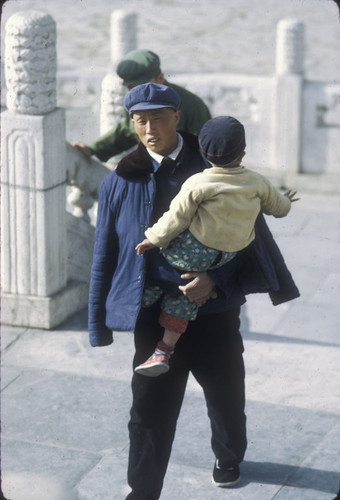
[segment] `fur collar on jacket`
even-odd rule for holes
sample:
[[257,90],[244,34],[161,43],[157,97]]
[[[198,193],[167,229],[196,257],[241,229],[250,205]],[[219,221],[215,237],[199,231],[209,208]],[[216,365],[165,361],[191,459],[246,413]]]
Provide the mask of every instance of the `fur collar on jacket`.
[[[117,175],[126,179],[137,178],[147,176],[154,171],[152,160],[145,147],[142,143],[139,143],[137,149],[130,153],[119,162],[116,168],[116,173]],[[198,151],[198,140],[197,136],[184,132],[180,132],[180,133],[184,140],[184,146],[196,152]]]

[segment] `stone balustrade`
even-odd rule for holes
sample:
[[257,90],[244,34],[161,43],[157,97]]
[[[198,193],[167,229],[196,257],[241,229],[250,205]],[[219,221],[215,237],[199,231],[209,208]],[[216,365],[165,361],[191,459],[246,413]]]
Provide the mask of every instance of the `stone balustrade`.
[[98,199],[99,189],[101,182],[104,178],[111,170],[103,164],[91,158],[87,158],[75,148],[67,143],[66,148],[66,183],[73,188],[66,199],[73,208],[72,212],[75,217],[82,218],[87,222],[91,222],[89,211]]
[[[99,164],[98,173],[99,179],[95,182],[88,173],[88,161],[82,169],[66,147],[64,110],[56,108],[56,26],[51,16],[39,11],[17,12],[11,17],[6,25],[6,46],[5,65],[7,89],[7,110],[2,113],[1,142],[2,159],[1,236],[2,322],[14,325],[47,328],[52,328],[72,314],[86,306],[88,298],[88,273],[76,275],[70,266],[69,218],[66,211],[66,187],[68,182],[95,198],[105,168]],[[93,236],[88,241],[92,252]],[[85,209],[80,209],[86,218]]]
[[[1,237],[2,321],[14,325],[52,329],[69,316],[87,305],[89,276],[92,257],[96,202],[101,181],[114,167],[86,157],[65,141],[65,110],[56,107],[56,26],[51,16],[39,11],[17,12],[6,24],[5,57],[5,70],[7,90],[7,110],[2,113],[1,143],[2,157]],[[338,136],[340,125],[339,102],[340,82],[311,82],[305,80],[303,68],[303,23],[297,20],[283,20],[278,25],[275,74],[263,77],[225,74],[175,75],[171,80],[184,86],[201,96],[208,104],[214,116],[225,114],[235,115],[244,123],[247,133],[247,165],[270,172],[280,186],[293,179],[297,188],[305,175],[314,176],[317,189],[321,184],[321,177],[331,174],[339,181],[340,142]],[[102,134],[115,125],[122,117],[122,101],[125,90],[115,73],[116,64],[125,53],[137,47],[137,16],[132,12],[116,11],[111,16],[111,70],[103,79],[100,118]],[[68,201],[72,213],[66,210]]]
[[[272,75],[261,76],[219,73],[192,74],[188,73],[171,75],[171,81],[187,88],[203,98],[210,108],[213,116],[224,115],[234,115],[244,123],[247,135],[247,153],[246,162],[249,167],[261,170],[280,186],[292,183],[298,187],[304,185],[304,177],[300,174],[314,174],[309,177],[309,183],[316,187],[322,185],[322,180],[317,175],[331,179],[339,174],[340,142],[338,138],[340,125],[340,82],[316,81],[306,81],[304,74],[304,23],[296,19],[283,19],[277,25],[276,59],[275,70]],[[119,85],[119,80],[112,72],[103,79],[101,103],[102,134],[121,120],[121,110],[119,106],[126,90]],[[120,33],[128,39],[124,42],[130,51],[135,48],[137,27],[133,31],[133,35],[129,45],[130,32],[122,29],[128,21],[130,14],[119,11],[111,20],[111,32]]]

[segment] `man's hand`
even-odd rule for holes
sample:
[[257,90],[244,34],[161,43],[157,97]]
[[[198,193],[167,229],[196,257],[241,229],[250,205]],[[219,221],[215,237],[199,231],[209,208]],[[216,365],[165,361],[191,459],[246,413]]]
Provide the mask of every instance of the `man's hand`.
[[180,276],[183,279],[189,279],[191,280],[187,285],[179,286],[179,288],[182,292],[185,295],[192,301],[196,303],[200,307],[211,298],[216,298],[217,294],[215,290],[215,283],[206,272],[196,273],[198,272],[193,272],[189,273],[186,273]]
[[93,154],[91,149],[83,143],[79,142],[74,142],[70,144],[81,152],[86,156],[89,157]]
[[153,244],[146,238],[136,246],[135,250],[137,251],[137,255],[142,255],[147,251],[155,247],[155,245]]

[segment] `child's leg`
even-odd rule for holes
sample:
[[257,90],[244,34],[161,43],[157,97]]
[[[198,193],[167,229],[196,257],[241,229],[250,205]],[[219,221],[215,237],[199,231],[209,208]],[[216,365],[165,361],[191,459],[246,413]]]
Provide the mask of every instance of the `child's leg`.
[[161,297],[164,292],[163,291],[160,286],[154,285],[153,286],[149,286],[144,288],[143,292],[142,301],[142,307],[148,307],[152,305]]
[[[185,332],[190,319],[195,319],[197,312],[197,306],[183,295],[177,298],[173,298],[165,295],[162,304],[163,309],[160,315],[159,321],[160,325],[164,327],[164,334],[162,339],[158,343],[154,353],[146,362],[136,367],[135,371],[140,374],[153,377],[165,373],[169,370],[169,360],[174,351],[174,348],[181,335]],[[173,315],[172,312],[185,316],[189,319]]]
[[163,341],[164,343],[169,346],[174,347],[181,336],[183,334],[172,330],[166,329],[164,330]]
[[[187,327],[188,321],[170,315],[165,313],[169,320],[171,316],[171,320],[172,325],[179,320],[181,331],[176,331],[165,328],[163,338],[159,341],[153,354],[148,360],[135,368],[135,372],[144,375],[154,377],[166,373],[169,369],[169,360],[174,351],[175,345]],[[164,312],[164,310],[161,314],[161,318]],[[160,323],[162,325],[161,320]]]
[[175,346],[177,342],[186,329],[188,324],[188,320],[174,316],[162,310],[159,320],[160,325],[164,327],[164,332],[162,340],[158,342],[155,352],[155,354],[164,354],[168,356],[168,359],[173,354]]

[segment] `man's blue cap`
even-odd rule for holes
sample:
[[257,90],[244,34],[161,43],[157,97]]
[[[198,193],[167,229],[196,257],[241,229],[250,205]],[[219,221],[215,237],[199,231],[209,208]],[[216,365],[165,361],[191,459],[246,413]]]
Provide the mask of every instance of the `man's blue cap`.
[[147,83],[140,85],[133,88],[127,93],[124,99],[124,106],[129,115],[135,111],[137,111],[165,108],[171,108],[177,111],[180,106],[180,98],[177,92],[173,89],[165,85],[152,83]]
[[230,116],[220,116],[209,120],[203,125],[199,134],[199,143],[201,154],[210,162],[216,165],[226,165],[233,162],[235,160],[244,152],[246,145],[244,127],[238,120]]

